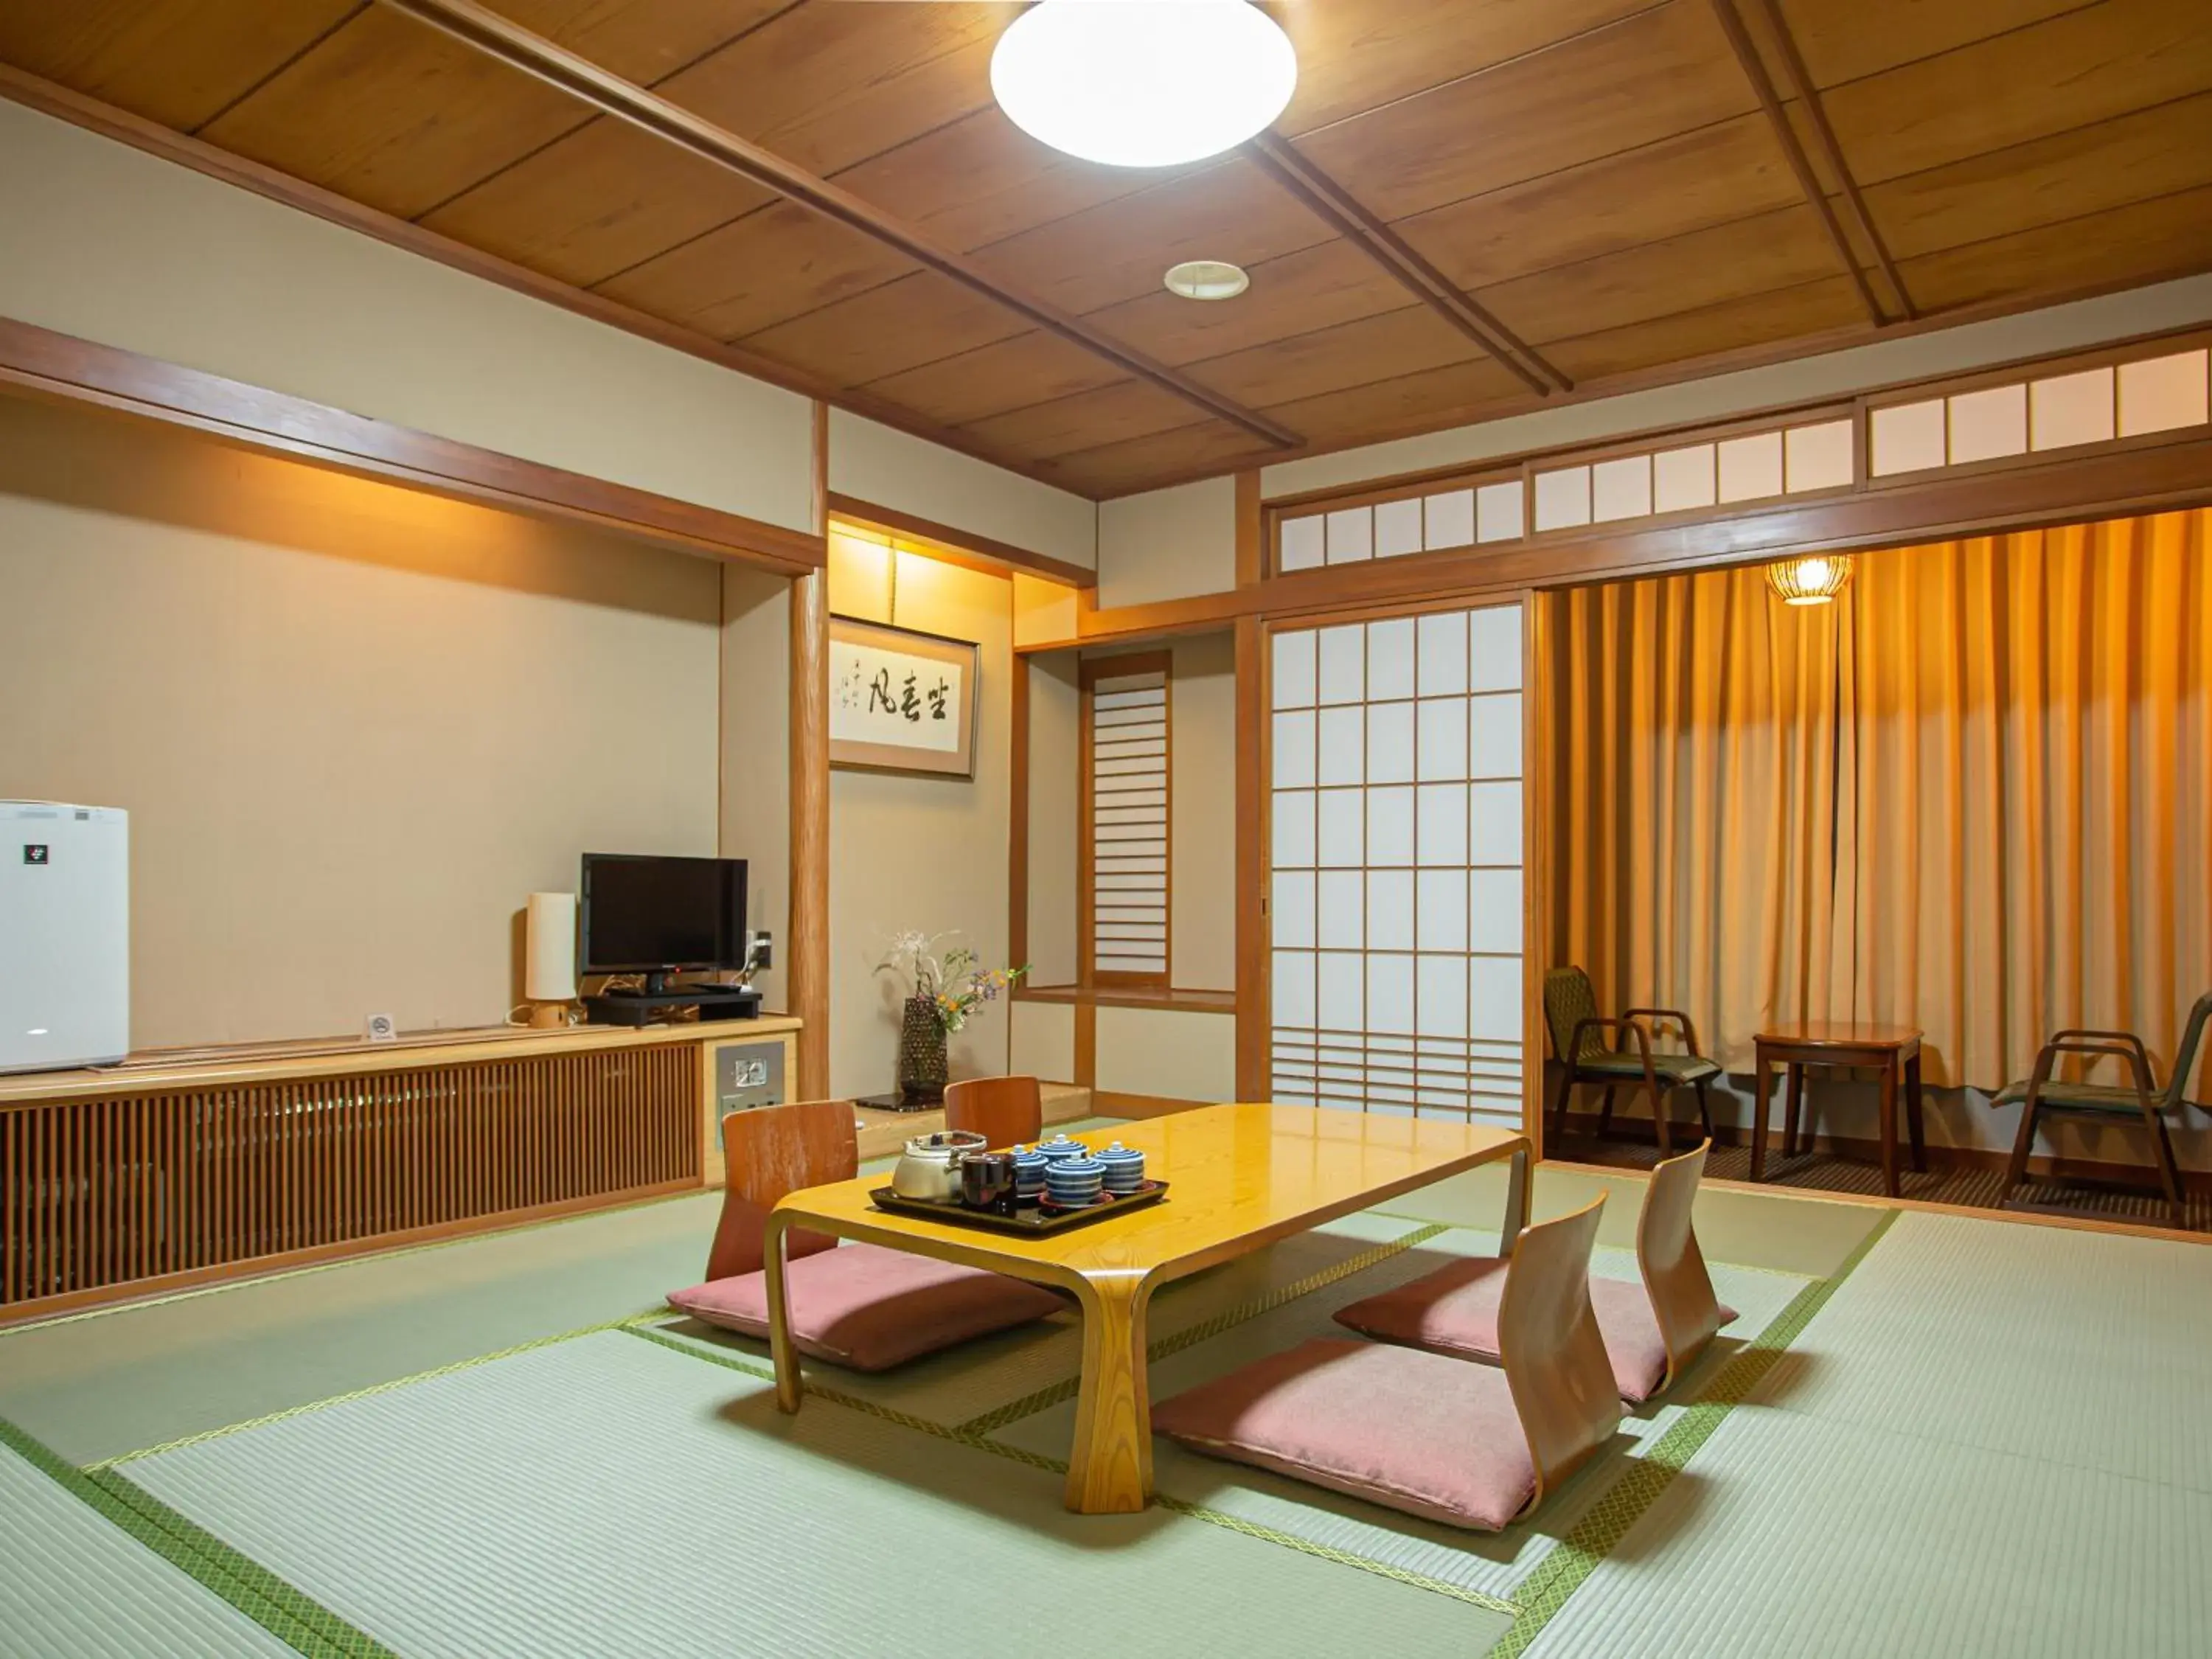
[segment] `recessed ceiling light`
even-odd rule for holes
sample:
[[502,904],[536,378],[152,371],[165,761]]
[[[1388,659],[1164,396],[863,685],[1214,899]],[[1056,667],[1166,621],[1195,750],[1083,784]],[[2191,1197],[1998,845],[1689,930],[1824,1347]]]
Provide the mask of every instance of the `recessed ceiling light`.
[[1164,167],[1194,161],[1231,149],[1265,128],[1285,106],[1297,80],[1296,52],[1279,25],[1245,0],[1041,0],[1011,23],[994,48],[991,72],[994,92],[1005,113],[1033,137],[1080,159],[1122,167]]
[[1204,301],[1227,300],[1244,293],[1250,284],[1246,270],[1225,261],[1195,260],[1180,263],[1170,268],[1164,275],[1164,286],[1171,292],[1190,299]]

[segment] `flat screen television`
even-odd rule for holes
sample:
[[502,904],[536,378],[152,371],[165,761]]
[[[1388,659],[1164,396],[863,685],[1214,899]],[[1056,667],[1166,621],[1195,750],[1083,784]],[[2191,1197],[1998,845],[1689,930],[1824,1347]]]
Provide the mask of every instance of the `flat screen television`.
[[643,973],[649,975],[648,988],[657,990],[666,973],[742,968],[746,946],[747,864],[741,859],[585,854],[582,860],[578,912],[578,969],[586,975]]

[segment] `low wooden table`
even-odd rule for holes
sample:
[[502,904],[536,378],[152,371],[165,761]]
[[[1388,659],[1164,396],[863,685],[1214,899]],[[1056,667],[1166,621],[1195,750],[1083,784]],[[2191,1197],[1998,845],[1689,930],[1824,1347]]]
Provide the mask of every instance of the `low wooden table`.
[[802,1403],[799,1362],[787,1333],[783,1237],[794,1226],[977,1267],[1073,1291],[1085,1316],[1079,1413],[1066,1489],[1066,1507],[1085,1514],[1142,1510],[1152,1489],[1146,1320],[1150,1297],[1161,1285],[1437,1180],[1502,1158],[1513,1164],[1501,1230],[1508,1250],[1528,1217],[1529,1141],[1518,1132],[1443,1121],[1262,1103],[1212,1105],[1117,1127],[1110,1137],[1147,1153],[1147,1175],[1171,1184],[1160,1204],[1035,1240],[880,1211],[868,1196],[886,1178],[878,1176],[795,1191],[773,1206],[764,1233],[766,1285],[779,1407],[793,1413]]
[[[1755,1182],[1763,1179],[1771,1094],[1770,1068],[1778,1064],[1785,1067],[1788,1090],[1782,1155],[1796,1153],[1806,1066],[1878,1068],[1881,1072],[1880,1134],[1885,1185],[1889,1196],[1898,1196],[1897,1113],[1900,1089],[1905,1097],[1913,1170],[1925,1171],[1920,1051],[1922,1034],[1917,1029],[1873,1024],[1804,1021],[1759,1032],[1755,1036],[1756,1076],[1749,1176]],[[1804,1139],[1808,1149],[1813,1137],[1808,1113]]]

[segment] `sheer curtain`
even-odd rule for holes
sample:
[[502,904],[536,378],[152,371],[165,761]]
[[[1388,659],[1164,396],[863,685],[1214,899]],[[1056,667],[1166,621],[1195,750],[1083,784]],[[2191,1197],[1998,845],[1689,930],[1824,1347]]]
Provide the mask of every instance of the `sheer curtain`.
[[1662,578],[1546,596],[1553,884],[1551,961],[1586,967],[1605,1006],[1656,1003],[1686,1007],[1723,1063],[1748,1067],[1751,1035],[1768,1020],[1796,1017],[1911,1023],[1926,1032],[1929,1080],[1991,1089],[2027,1073],[2050,1029],[2076,1024],[2134,1028],[2164,1062],[2189,1004],[2212,980],[2212,515],[2200,511],[1860,555],[1852,586],[1835,605],[1792,611],[1771,598],[1757,569]]

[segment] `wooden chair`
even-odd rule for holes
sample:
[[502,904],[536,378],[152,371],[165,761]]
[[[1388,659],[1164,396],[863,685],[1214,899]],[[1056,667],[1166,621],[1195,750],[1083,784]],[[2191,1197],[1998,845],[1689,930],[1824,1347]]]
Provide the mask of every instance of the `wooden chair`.
[[[793,1229],[786,1237],[787,1279],[794,1346],[815,1358],[861,1370],[880,1370],[972,1338],[1052,1315],[1064,1305],[1051,1291],[1001,1275],[885,1248]],[[670,1305],[705,1322],[765,1340],[769,1329],[763,1267],[766,1217],[777,1201],[792,1190],[854,1178],[859,1168],[856,1120],[852,1102],[830,1100],[732,1112],[721,1120],[726,1158],[726,1197],[702,1284],[667,1296]]]
[[[1689,1152],[1659,1164],[1650,1174],[1639,1217],[1637,1249],[1640,1283],[1593,1276],[1589,1292],[1618,1393],[1624,1401],[1640,1404],[1673,1385],[1736,1313],[1717,1301],[1692,1225],[1692,1206],[1711,1144],[1708,1140]],[[1493,1364],[1502,1362],[1502,1304],[1512,1258],[1473,1258],[1346,1307],[1334,1315],[1340,1323],[1368,1336]]]
[[[2185,1208],[2167,1121],[2190,1104],[2185,1094],[2212,1010],[2212,991],[2194,1003],[2174,1054],[2167,1084],[2162,1091],[2156,1088],[2146,1045],[2133,1033],[2073,1029],[2059,1031],[2042,1048],[2031,1078],[2008,1085],[1992,1098],[1992,1106],[2021,1105],[2023,1110],[1998,1207],[2004,1208],[2024,1178],[2039,1121],[2045,1115],[2070,1115],[2113,1123],[2139,1121],[2148,1133],[2156,1170],[2175,1228],[2185,1226]],[[2066,1081],[2052,1076],[2063,1056],[2120,1059],[2129,1066],[2131,1082],[2124,1086]]]
[[1507,1267],[1498,1311],[1501,1363],[1496,1369],[1414,1348],[1318,1338],[1178,1395],[1153,1410],[1154,1428],[1205,1454],[1245,1462],[1444,1523],[1492,1532],[1526,1516],[1614,1432],[1623,1413],[1589,1297],[1588,1271],[1603,1199],[1575,1213],[1526,1228]]
[[[1564,1137],[1572,1089],[1577,1084],[1592,1084],[1602,1089],[1600,1136],[1610,1132],[1616,1090],[1625,1082],[1642,1084],[1649,1097],[1661,1154],[1672,1155],[1672,1138],[1666,1102],[1674,1091],[1684,1086],[1694,1088],[1700,1122],[1708,1139],[1711,1133],[1709,1089],[1722,1068],[1699,1054],[1694,1026],[1686,1013],[1668,1009],[1632,1008],[1616,1018],[1598,1016],[1589,975],[1577,966],[1547,972],[1544,984],[1544,1008],[1548,1035],[1561,1070],[1553,1109],[1559,1135]],[[1680,1027],[1688,1054],[1654,1053],[1644,1021],[1672,1021]],[[1620,1035],[1620,1047],[1607,1048],[1600,1034],[1609,1030]]]
[[955,1082],[946,1086],[944,1099],[946,1128],[983,1134],[989,1148],[1004,1148],[1018,1144],[1033,1144],[1041,1138],[1042,1126],[1041,1093],[1038,1079],[1032,1076],[1004,1076]]

